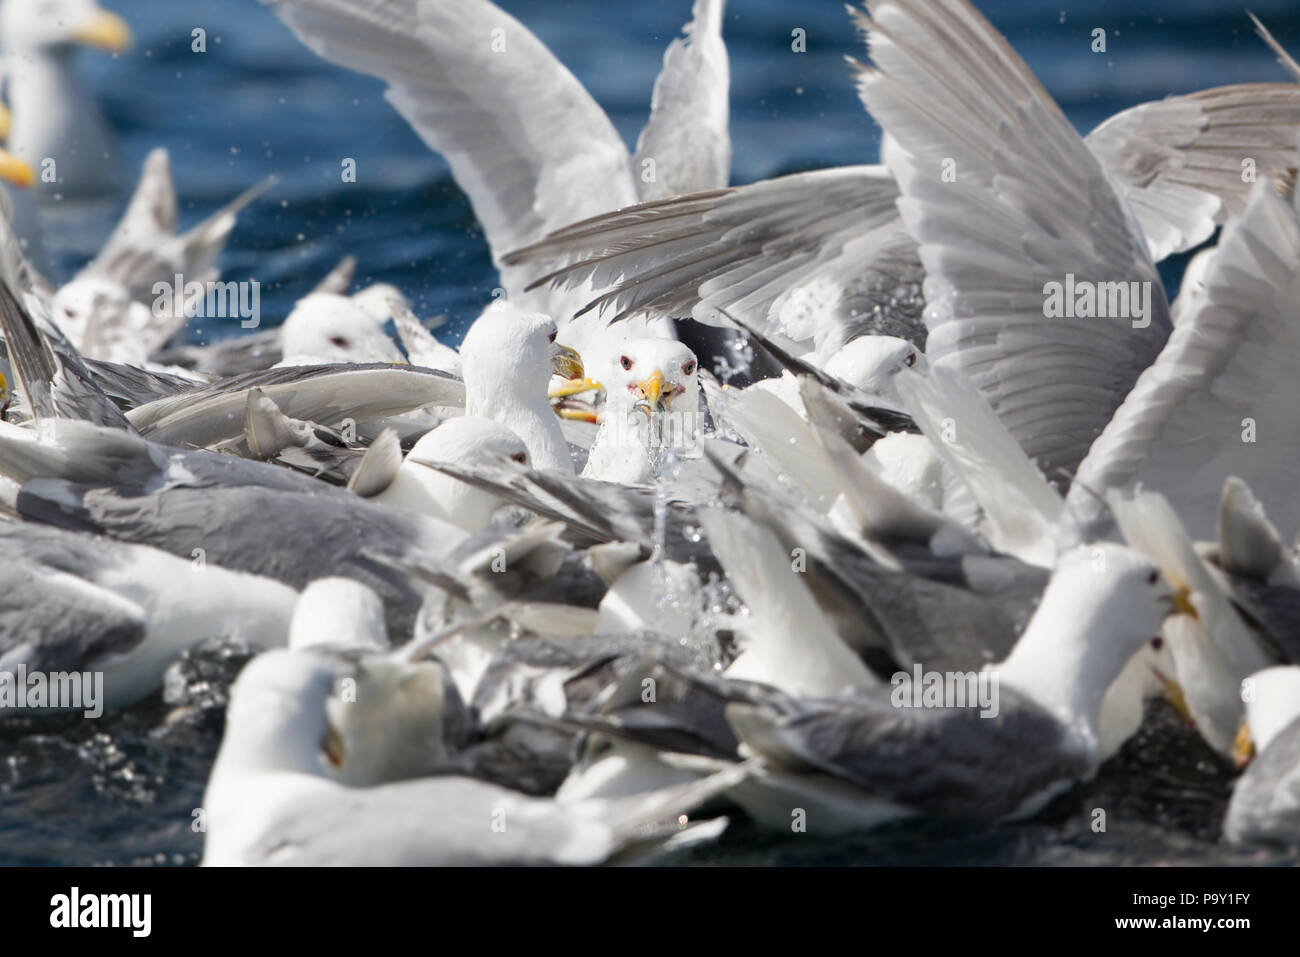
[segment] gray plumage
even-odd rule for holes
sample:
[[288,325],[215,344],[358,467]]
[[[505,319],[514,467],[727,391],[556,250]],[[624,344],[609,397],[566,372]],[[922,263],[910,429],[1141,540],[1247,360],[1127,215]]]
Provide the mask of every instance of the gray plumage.
[[30,671],[56,672],[78,670],[104,655],[126,653],[145,639],[149,623],[143,607],[94,584],[103,568],[128,564],[131,547],[102,538],[24,523],[0,522],[0,546],[6,558],[0,564],[0,660],[26,647],[20,659]]
[[890,701],[891,688],[840,699],[770,699],[762,705],[731,705],[727,715],[740,737],[750,748],[784,768],[814,770],[853,782],[869,795],[933,815],[992,820],[1016,816],[1062,786],[1088,776],[1094,769],[1091,756],[1078,747],[1058,721],[1007,687],[1001,687],[999,715],[985,719],[975,707],[897,708]]
[[157,441],[183,446],[206,447],[242,436],[244,413],[251,389],[260,389],[290,418],[317,422],[333,428],[342,428],[345,420],[357,422],[405,413],[426,405],[453,406],[463,404],[464,388],[459,379],[431,370],[377,363],[297,366],[267,370],[217,382],[210,386],[159,400],[133,410],[128,417],[141,432]]
[[387,624],[393,634],[410,634],[423,594],[403,575],[367,557],[376,554],[434,563],[458,538],[459,529],[428,518],[373,505],[324,486],[315,494],[245,485],[201,488],[175,487],[149,495],[133,495],[56,480],[38,480],[27,484],[18,495],[18,511],[24,518],[105,535],[120,541],[150,545],[188,559],[199,548],[207,560],[231,569],[262,575],[301,589],[313,578],[331,575],[353,578],[373,588],[385,602]]

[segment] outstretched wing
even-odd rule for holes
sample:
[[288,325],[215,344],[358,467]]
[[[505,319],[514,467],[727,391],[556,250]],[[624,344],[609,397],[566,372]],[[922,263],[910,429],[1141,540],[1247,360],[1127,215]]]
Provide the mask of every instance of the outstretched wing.
[[[468,197],[496,258],[571,222],[637,201],[628,150],[603,111],[576,79],[525,26],[487,0],[264,0],[310,49],[330,61],[388,82],[387,98],[430,148],[442,154]],[[509,271],[503,271],[502,280],[511,296],[523,291]]]
[[[869,15],[858,15],[876,67],[861,67],[858,84],[865,105],[899,147],[884,151],[903,195],[898,208],[919,245],[924,266],[928,355],[935,364],[956,366],[972,379],[1027,454],[1050,476],[1073,471],[1167,337],[1170,325],[1162,287],[1141,233],[1099,162],[1021,59],[994,28],[964,0],[868,0]],[[1049,282],[1067,287],[1076,279],[1098,290],[1111,282],[1150,296],[1146,315],[1132,318],[1048,318]]]
[[651,104],[652,113],[639,138],[634,159],[640,199],[647,200],[671,197],[694,191],[727,186],[730,179],[731,147],[729,132],[729,62],[721,31],[726,0],[696,0],[684,37],[673,39],[665,53],[662,69],[656,81]]
[[1085,138],[1085,142],[1102,161],[1141,224],[1152,258],[1157,260],[1200,244],[1229,217],[1242,214],[1254,180],[1275,171],[1297,165],[1296,139],[1300,131],[1300,84],[1252,84],[1217,88],[1142,104],[1110,117]]
[[1291,541],[1300,527],[1300,432],[1294,416],[1300,401],[1300,329],[1295,312],[1300,296],[1300,216],[1293,198],[1281,199],[1270,180],[1258,184],[1243,217],[1229,224],[1207,273],[1204,294],[1177,327],[1158,359],[1143,375],[1078,470],[1079,487],[1067,499],[1073,513],[1088,516],[1091,497],[1082,486],[1101,492],[1139,484],[1164,494],[1194,539],[1215,539],[1220,493],[1228,476],[1242,478],[1260,499],[1285,541]]

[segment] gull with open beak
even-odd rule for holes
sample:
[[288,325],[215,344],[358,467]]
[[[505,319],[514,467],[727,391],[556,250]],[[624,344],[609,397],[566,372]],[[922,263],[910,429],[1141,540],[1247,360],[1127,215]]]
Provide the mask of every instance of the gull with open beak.
[[8,144],[14,155],[30,163],[52,161],[59,193],[66,196],[97,195],[114,190],[122,181],[115,140],[99,109],[75,73],[71,51],[78,45],[118,55],[130,45],[131,31],[123,18],[99,7],[93,0],[45,0],[40,4],[16,0],[5,0],[0,15],[0,29],[8,71],[8,95],[13,118]]
[[607,397],[602,421],[583,472],[584,476],[625,483],[644,483],[652,480],[666,450],[689,448],[695,441],[699,426],[699,390],[696,355],[680,341],[655,338],[630,338],[609,344],[602,377]]

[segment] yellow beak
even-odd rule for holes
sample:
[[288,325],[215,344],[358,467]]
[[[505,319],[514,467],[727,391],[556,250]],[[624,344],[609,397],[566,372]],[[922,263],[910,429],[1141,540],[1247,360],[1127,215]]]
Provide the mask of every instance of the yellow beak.
[[1246,767],[1255,756],[1255,747],[1248,723],[1242,722],[1230,752],[1235,766],[1239,769]]
[[0,102],[0,140],[7,139],[11,130],[12,122],[12,116],[7,106]]
[[0,179],[24,188],[32,187],[36,180],[35,173],[31,166],[7,151],[0,148]]
[[1195,720],[1192,714],[1184,692],[1180,684],[1172,678],[1166,675],[1158,669],[1152,668],[1154,673],[1162,687],[1162,694],[1164,698],[1174,709],[1179,716],[1191,726],[1195,727]]
[[588,391],[596,391],[604,388],[600,382],[579,376],[562,385],[554,387],[548,393],[550,400],[565,398]]
[[661,371],[656,368],[648,378],[637,384],[638,406],[645,402],[650,412],[656,411],[663,391],[664,377]]
[[1165,599],[1171,608],[1171,614],[1182,614],[1187,615],[1195,619],[1199,619],[1199,612],[1191,600],[1189,587],[1182,585],[1174,593]]
[[552,370],[554,374],[570,380],[584,378],[585,372],[581,357],[576,350],[558,343],[554,343],[551,348],[551,358]]
[[121,17],[107,11],[99,11],[95,15],[72,34],[72,40],[86,46],[112,53],[120,53],[125,51],[131,43],[131,32],[128,25]]
[[599,418],[593,409],[585,408],[573,408],[561,406],[555,409],[556,414],[563,419],[578,421],[594,424],[598,424]]

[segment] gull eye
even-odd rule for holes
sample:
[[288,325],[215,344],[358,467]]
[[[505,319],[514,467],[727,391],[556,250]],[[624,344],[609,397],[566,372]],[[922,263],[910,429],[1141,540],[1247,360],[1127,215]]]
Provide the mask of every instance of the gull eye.
[[904,360],[904,365],[909,368],[915,365],[917,360],[917,356],[915,352],[909,352]]
[[682,369],[683,373],[688,376],[694,374],[696,367],[696,360],[690,360],[683,364]]
[[633,361],[628,356],[624,355],[620,357],[620,365],[625,370],[630,370],[633,365]]
[[1159,580],[1159,571],[1153,571],[1148,575],[1147,580],[1148,584],[1154,586]]
[[343,336],[336,335],[329,338],[330,343],[337,347],[344,348],[348,347],[350,344],[348,339]]
[[510,456],[511,461],[513,461],[522,465],[527,465],[527,456],[526,452],[521,452]]

